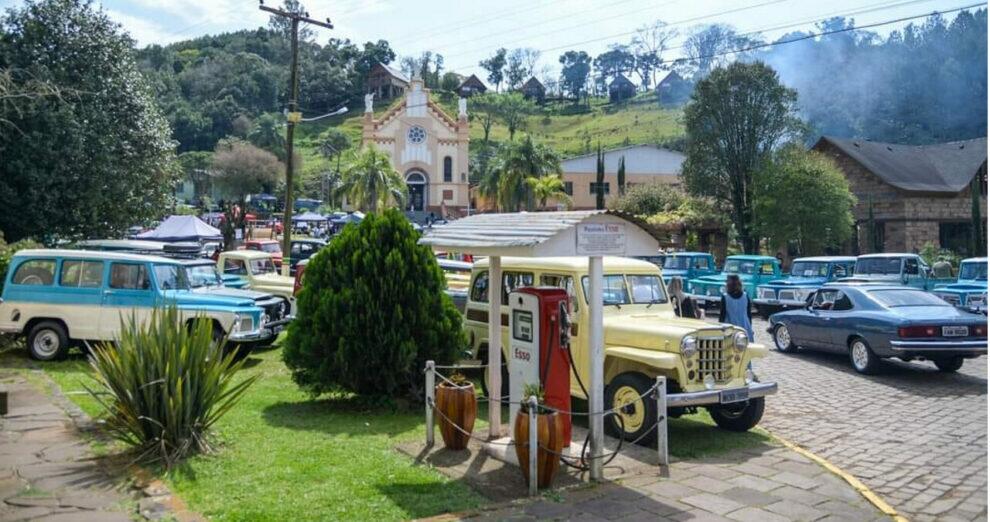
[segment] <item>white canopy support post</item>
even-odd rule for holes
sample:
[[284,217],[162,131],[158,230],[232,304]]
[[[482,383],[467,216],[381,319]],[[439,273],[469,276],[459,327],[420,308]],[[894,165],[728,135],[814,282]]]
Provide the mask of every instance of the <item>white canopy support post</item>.
[[489,438],[493,440],[501,436],[501,392],[502,388],[501,377],[502,358],[501,303],[502,280],[501,261],[501,256],[489,256],[489,267],[488,293],[489,301],[488,334],[488,367],[489,399]]
[[599,256],[590,256],[588,262],[589,284],[589,369],[590,377],[588,410],[593,414],[589,416],[589,424],[591,435],[591,465],[590,474],[592,480],[599,481],[603,479],[604,425],[602,412],[604,411],[604,369],[603,290],[603,258]]

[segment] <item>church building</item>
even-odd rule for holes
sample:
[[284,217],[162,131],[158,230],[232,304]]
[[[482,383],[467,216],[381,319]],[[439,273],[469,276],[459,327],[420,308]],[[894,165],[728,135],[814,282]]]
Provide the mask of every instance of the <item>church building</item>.
[[373,109],[374,97],[371,93],[365,97],[365,111],[363,123],[362,145],[373,145],[390,156],[394,167],[406,180],[409,197],[404,209],[413,213],[416,220],[431,212],[437,216],[461,217],[467,215],[469,200],[468,165],[469,126],[465,99],[459,100],[459,113],[456,119],[445,113],[443,109],[429,98],[429,92],[419,77],[412,79],[403,100],[375,119]]

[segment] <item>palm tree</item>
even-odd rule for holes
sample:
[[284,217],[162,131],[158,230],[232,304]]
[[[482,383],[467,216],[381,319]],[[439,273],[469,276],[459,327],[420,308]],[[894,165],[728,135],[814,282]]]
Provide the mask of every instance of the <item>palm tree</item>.
[[339,193],[346,196],[351,203],[361,209],[376,213],[380,207],[393,205],[401,207],[407,196],[406,184],[402,177],[392,166],[390,157],[385,153],[369,146],[353,153],[348,165],[343,171]]
[[538,178],[531,178],[525,179],[534,197],[539,203],[539,208],[546,208],[548,200],[555,200],[560,203],[564,203],[569,208],[571,204],[571,198],[566,192],[565,187],[565,183],[559,175],[554,174]]
[[502,208],[518,211],[524,203],[528,210],[533,210],[535,205],[534,193],[527,179],[557,175],[561,173],[560,159],[556,152],[544,145],[535,143],[528,134],[519,142],[509,142],[500,147],[497,165],[493,170],[497,171],[498,181],[497,201]]

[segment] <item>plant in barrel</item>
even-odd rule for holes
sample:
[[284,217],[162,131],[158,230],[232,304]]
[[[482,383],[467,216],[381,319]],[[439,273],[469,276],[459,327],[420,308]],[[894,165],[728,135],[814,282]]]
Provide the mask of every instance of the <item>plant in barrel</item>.
[[466,448],[472,432],[477,415],[477,403],[474,385],[460,373],[455,373],[447,380],[443,380],[436,386],[435,395],[436,408],[439,414],[437,416],[442,437],[447,448],[453,450],[462,450]]
[[529,467],[529,435],[530,425],[529,414],[530,406],[528,401],[530,397],[537,397],[537,443],[538,447],[537,460],[537,484],[539,488],[549,488],[559,468],[559,459],[563,446],[563,418],[553,410],[545,406],[543,388],[537,384],[524,384],[523,389],[523,401],[514,421],[514,430],[515,450],[524,479],[528,485],[530,476]]

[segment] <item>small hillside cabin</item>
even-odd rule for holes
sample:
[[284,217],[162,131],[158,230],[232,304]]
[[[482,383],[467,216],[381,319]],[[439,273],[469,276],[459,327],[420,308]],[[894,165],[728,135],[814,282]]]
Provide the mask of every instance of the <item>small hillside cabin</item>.
[[366,85],[368,93],[373,93],[376,100],[390,100],[405,93],[409,85],[409,78],[402,72],[380,62],[376,62],[372,67],[368,74]]
[[685,104],[690,97],[693,87],[692,83],[684,78],[675,71],[668,71],[664,77],[658,81],[655,90],[659,104],[663,106],[675,107]]
[[[849,250],[854,254],[878,252],[918,252],[928,243],[963,254],[986,255],[971,251],[974,226],[974,198],[981,211],[980,220],[985,223],[987,205],[987,137],[928,145],[904,145],[824,136],[811,148],[833,159],[844,174],[857,201],[853,209],[855,224],[855,240]],[[977,232],[986,241],[985,224]]]
[[532,77],[524,83],[520,89],[520,91],[525,98],[532,100],[539,104],[544,103],[546,95],[546,88],[541,82],[534,77]]
[[615,103],[634,97],[637,89],[635,84],[623,75],[620,74],[615,77],[609,85],[608,88],[610,102]]
[[487,87],[476,75],[472,74],[458,86],[457,91],[460,96],[465,98],[470,97],[476,94],[482,94],[488,91]]

